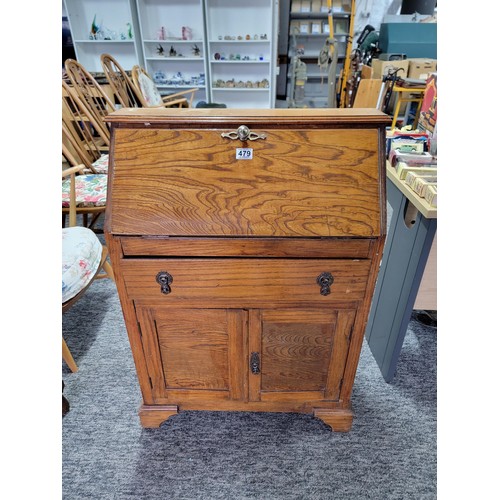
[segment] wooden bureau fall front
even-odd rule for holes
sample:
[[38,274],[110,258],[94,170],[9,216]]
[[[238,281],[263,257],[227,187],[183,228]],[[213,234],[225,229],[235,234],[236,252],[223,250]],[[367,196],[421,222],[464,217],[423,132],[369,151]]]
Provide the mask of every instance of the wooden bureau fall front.
[[109,116],[112,134],[105,232],[143,399],[139,414],[143,427],[158,427],[165,419],[183,410],[286,412],[311,413],[337,431],[348,431],[352,424],[351,394],[386,231],[385,168],[385,128],[391,120],[379,111],[356,109],[321,109],[244,110],[234,109],[148,109],[122,109]]

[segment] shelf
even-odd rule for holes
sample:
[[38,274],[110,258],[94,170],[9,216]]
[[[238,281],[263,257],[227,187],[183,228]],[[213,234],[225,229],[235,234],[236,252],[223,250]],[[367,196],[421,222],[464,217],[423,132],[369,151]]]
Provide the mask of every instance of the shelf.
[[213,44],[218,43],[228,44],[235,43],[256,44],[260,43],[269,44],[271,40],[248,40],[244,39],[238,40],[221,40],[217,39],[215,40],[209,40],[209,43]]
[[210,62],[213,64],[268,64],[271,62],[269,61],[263,61],[255,60],[257,61],[247,60],[244,61],[240,60],[211,60]]
[[166,61],[170,62],[174,61],[178,62],[185,61],[197,61],[202,62],[205,60],[201,57],[186,57],[182,56],[172,57],[153,56],[144,58],[148,61]]
[[163,43],[178,44],[202,44],[205,42],[201,39],[186,40],[180,39],[167,39],[163,40],[149,39],[144,39],[143,42],[146,43],[154,43],[159,44]]
[[267,88],[251,88],[245,87],[241,88],[225,87],[212,87],[212,91],[224,91],[239,92],[243,91],[252,92],[269,92],[269,87]]
[[[297,33],[295,34],[290,33],[290,37],[295,35],[296,38],[330,38],[329,34],[325,33],[321,34],[317,34]],[[349,35],[346,33],[334,33],[334,38],[341,37],[346,37]]]
[[180,89],[180,90],[184,89],[188,89],[197,88],[201,90],[206,89],[206,85],[174,85],[160,84],[156,83],[156,87],[159,89]]
[[[290,12],[290,19],[302,19],[307,20],[322,19],[320,20],[328,19],[328,12]],[[348,19],[352,15],[348,12],[342,11],[344,12],[332,12],[332,19]]]
[[83,44],[81,43],[98,44],[108,44],[112,43],[129,44],[133,44],[135,40],[131,39],[123,40],[119,39],[113,40],[96,40],[86,39],[82,39],[80,40],[74,40],[73,44],[74,43]]
[[[315,52],[307,52],[304,54],[297,56],[302,60],[315,60],[317,64],[317,62],[319,55],[320,51]],[[337,55],[338,59],[345,59],[345,54],[341,55]],[[295,55],[290,53],[289,57],[291,58],[295,57]]]

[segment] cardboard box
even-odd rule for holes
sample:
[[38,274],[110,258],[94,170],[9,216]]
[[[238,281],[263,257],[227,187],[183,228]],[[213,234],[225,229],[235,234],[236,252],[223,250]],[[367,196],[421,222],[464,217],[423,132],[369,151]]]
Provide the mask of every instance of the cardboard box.
[[408,59],[409,65],[407,78],[416,79],[427,80],[429,74],[437,71],[437,59],[417,58],[411,58],[413,59]]
[[311,12],[311,0],[302,0],[301,3],[301,8],[300,12],[304,13],[308,13]]
[[311,3],[311,11],[314,13],[319,13],[321,9],[322,1],[320,0],[312,0]]
[[310,30],[311,34],[322,34],[322,25],[321,21],[311,21],[310,28]]
[[300,34],[310,34],[310,22],[308,21],[300,21],[299,26],[299,30]]
[[408,70],[409,64],[408,60],[384,61],[377,59],[372,59],[372,78],[382,79],[381,78],[387,75],[389,71],[394,71],[395,69],[402,68],[402,71],[398,71],[398,77],[404,78],[407,77]]

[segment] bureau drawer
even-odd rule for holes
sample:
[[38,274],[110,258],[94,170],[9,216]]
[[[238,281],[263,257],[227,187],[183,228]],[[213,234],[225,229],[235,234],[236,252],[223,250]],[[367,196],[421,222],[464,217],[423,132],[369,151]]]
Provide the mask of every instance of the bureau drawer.
[[[170,303],[190,301],[201,301],[211,305],[221,300],[227,305],[243,307],[248,303],[257,303],[267,305],[295,302],[308,302],[316,304],[329,303],[335,301],[358,301],[364,299],[371,260],[328,259],[315,260],[301,259],[253,259],[249,258],[213,259],[197,258],[195,259],[123,259],[120,263],[120,270],[123,277],[127,294],[131,299],[160,300]],[[163,273],[163,279],[167,282],[163,292],[159,273]]]
[[300,238],[214,238],[156,237],[152,238],[144,237],[125,236],[120,238],[121,248],[125,257],[229,257],[264,258],[268,257],[281,258],[294,258],[365,259],[369,258],[375,239],[333,238],[320,238],[316,239]]

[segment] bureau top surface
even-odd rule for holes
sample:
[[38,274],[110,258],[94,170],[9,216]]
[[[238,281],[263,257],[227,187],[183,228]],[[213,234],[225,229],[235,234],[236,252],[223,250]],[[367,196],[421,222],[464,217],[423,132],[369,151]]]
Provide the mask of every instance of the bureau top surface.
[[376,126],[385,126],[390,124],[390,118],[385,114],[377,110],[368,108],[359,108],[339,109],[335,108],[315,109],[265,109],[195,108],[124,108],[111,113],[105,120],[115,125],[131,123],[149,123],[153,124],[165,123],[182,124],[182,126],[198,126],[203,124],[220,123],[271,123],[300,125],[311,122],[318,125],[327,124],[342,126],[353,126],[357,124]]

